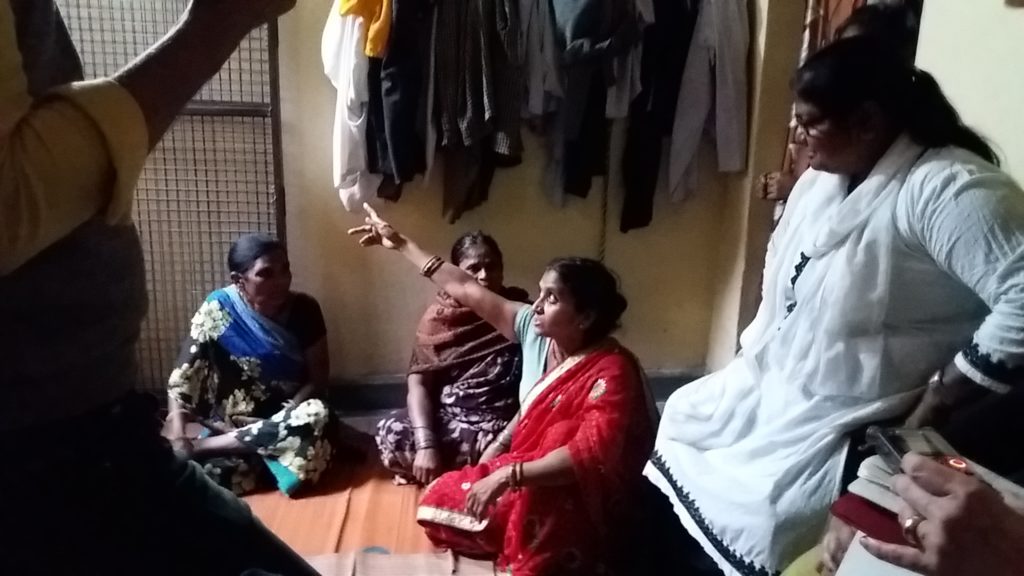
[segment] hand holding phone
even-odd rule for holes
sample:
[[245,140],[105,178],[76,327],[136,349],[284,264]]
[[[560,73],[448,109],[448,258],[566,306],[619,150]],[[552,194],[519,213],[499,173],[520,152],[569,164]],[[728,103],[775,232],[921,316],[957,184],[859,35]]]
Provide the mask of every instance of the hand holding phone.
[[967,461],[959,455],[953,447],[935,430],[927,427],[918,429],[904,428],[885,428],[874,426],[868,428],[866,435],[867,441],[876,450],[893,474],[900,474],[903,457],[910,452],[919,453],[959,472],[971,474]]

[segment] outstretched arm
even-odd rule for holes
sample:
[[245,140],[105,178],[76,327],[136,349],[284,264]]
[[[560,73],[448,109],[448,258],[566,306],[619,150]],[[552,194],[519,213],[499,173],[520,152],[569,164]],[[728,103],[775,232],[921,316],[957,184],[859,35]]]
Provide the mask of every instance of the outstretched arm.
[[[443,263],[433,272],[425,275],[444,291],[461,304],[470,308],[512,342],[518,341],[515,331],[515,319],[518,312],[525,304],[505,299],[477,283],[473,277],[459,267],[449,263]],[[367,213],[366,224],[349,230],[349,235],[362,235],[359,241],[362,246],[373,246],[378,245],[400,252],[411,263],[423,272],[428,272],[425,267],[436,257],[422,249],[410,239],[401,234],[385,221],[369,205],[363,204]]]

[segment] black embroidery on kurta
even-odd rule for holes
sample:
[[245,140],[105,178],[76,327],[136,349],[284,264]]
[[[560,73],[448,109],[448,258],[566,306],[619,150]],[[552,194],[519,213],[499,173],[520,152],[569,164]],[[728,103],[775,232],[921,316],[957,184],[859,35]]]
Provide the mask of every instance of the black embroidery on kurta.
[[1020,380],[1024,375],[1024,365],[1012,366],[1002,360],[993,359],[990,353],[981,351],[977,343],[972,343],[961,352],[967,362],[979,372],[985,376],[1001,383],[1007,384]]
[[736,570],[744,576],[779,576],[781,572],[771,570],[743,557],[731,548],[718,537],[692,497],[678,482],[670,471],[663,457],[655,450],[650,461],[670,485],[681,505],[685,508],[700,530],[708,539],[717,552]]

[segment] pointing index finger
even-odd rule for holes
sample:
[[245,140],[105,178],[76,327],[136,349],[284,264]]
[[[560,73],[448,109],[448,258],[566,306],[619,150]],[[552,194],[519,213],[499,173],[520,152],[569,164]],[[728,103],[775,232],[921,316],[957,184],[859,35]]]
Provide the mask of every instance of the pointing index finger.
[[363,202],[363,207],[371,220],[376,221],[380,221],[380,217],[372,206],[368,203]]

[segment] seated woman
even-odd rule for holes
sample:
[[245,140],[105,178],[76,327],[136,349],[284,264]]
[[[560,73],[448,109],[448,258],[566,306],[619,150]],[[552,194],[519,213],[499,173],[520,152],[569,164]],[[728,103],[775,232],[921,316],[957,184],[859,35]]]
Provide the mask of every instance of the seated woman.
[[[382,462],[396,474],[396,481],[428,484],[442,472],[477,463],[483,451],[507,425],[518,410],[518,392],[522,372],[519,346],[505,338],[470,309],[442,291],[420,320],[408,375],[407,410],[397,412],[380,421],[376,438]],[[469,232],[460,237],[451,248],[451,262],[474,277],[480,285],[510,300],[528,303],[529,295],[521,288],[506,288],[503,284],[503,256],[495,240],[482,232]]]
[[[325,325],[318,303],[309,296],[289,291],[292,278],[287,254],[282,243],[262,234],[248,234],[238,239],[231,247],[227,258],[233,284],[210,294],[191,321],[191,330],[168,382],[170,438],[175,449],[194,458],[215,481],[239,494],[273,480],[281,491],[291,496],[302,486],[316,482],[330,460],[333,449],[326,433],[330,412],[317,396],[330,374]],[[192,421],[202,424],[204,432],[197,440],[186,435],[186,423]]]
[[381,219],[368,207],[367,225],[348,231],[362,236],[361,245],[380,245],[400,252],[451,297],[473,310],[509,340],[521,343],[525,376],[545,374],[526,395],[519,413],[499,439],[487,449],[479,464],[444,474],[426,489],[417,517],[434,543],[472,557],[496,558],[499,568],[517,574],[599,574],[616,566],[623,554],[621,532],[632,521],[631,497],[642,487],[641,471],[653,442],[655,412],[638,364],[630,352],[609,337],[626,306],[614,276],[599,262],[580,258],[563,258],[551,262],[540,281],[540,297],[532,306],[509,300],[483,287],[467,272],[428,254]]
[[726,574],[773,574],[814,544],[827,520],[827,509],[842,488],[850,434],[870,423],[912,413],[908,425],[937,424],[943,416],[982,395],[1006,392],[1024,371],[1024,191],[995,166],[996,156],[981,137],[965,126],[932,77],[891,54],[892,49],[866,38],[841,39],[811,56],[795,75],[796,118],[810,151],[811,169],[801,177],[768,249],[762,302],[755,319],[741,336],[742,353],[725,368],[676,391],[665,406],[654,455],[645,473],[673,503],[680,521]]

